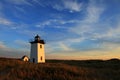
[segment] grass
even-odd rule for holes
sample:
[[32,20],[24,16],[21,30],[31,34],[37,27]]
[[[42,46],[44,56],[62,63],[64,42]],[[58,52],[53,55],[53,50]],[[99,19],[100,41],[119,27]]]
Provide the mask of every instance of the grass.
[[71,60],[46,60],[46,63],[44,64],[37,64],[26,62],[20,61],[19,59],[1,58],[0,59],[0,80],[120,80],[120,60],[116,59],[106,60],[107,61],[99,60],[77,60],[79,61]]

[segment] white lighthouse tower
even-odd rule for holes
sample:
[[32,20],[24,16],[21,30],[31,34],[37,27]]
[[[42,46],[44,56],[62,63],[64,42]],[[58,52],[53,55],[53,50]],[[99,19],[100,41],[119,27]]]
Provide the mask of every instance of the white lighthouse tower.
[[34,41],[29,42],[31,43],[31,47],[30,58],[30,62],[37,63],[45,63],[45,57],[44,44],[45,44],[44,40],[41,40],[39,35],[37,35],[36,37],[35,35]]

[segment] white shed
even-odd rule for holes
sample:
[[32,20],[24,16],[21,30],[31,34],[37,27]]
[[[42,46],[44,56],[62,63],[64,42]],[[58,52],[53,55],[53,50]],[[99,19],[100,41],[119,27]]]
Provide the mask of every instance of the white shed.
[[21,58],[22,60],[23,61],[29,61],[29,57],[25,55]]

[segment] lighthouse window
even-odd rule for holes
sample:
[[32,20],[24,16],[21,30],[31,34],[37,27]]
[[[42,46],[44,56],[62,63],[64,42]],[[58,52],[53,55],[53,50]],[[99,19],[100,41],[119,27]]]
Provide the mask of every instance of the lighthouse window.
[[42,57],[41,55],[41,59],[42,61]]
[[42,45],[40,45],[40,48],[42,48]]

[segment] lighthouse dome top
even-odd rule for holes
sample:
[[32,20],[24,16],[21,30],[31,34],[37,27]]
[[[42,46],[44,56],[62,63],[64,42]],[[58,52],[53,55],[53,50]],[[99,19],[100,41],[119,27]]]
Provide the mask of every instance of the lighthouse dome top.
[[34,37],[34,41],[29,42],[32,43],[30,44],[37,43],[45,44],[44,40],[41,40],[39,35],[38,34]]
[[35,41],[39,41],[40,40],[40,36],[37,34],[35,37]]
[[40,38],[40,36],[38,34],[34,37],[36,38]]

